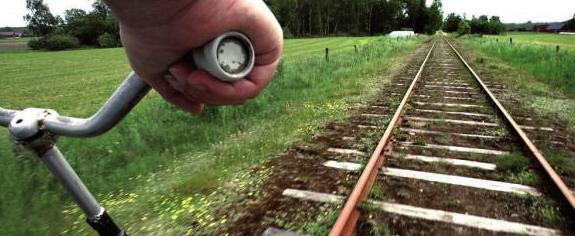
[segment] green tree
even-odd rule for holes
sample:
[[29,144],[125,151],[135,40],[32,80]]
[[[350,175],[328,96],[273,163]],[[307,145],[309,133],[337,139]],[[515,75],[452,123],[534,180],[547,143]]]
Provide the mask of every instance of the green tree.
[[50,11],[48,7],[43,0],[26,0],[26,6],[29,12],[24,16],[24,20],[28,22],[27,27],[32,35],[37,36],[43,36],[52,33],[57,27],[61,20],[53,15]]
[[495,34],[495,35],[499,34],[505,30],[505,27],[503,23],[501,22],[499,17],[497,16],[492,16],[489,20],[487,34]]
[[[65,15],[65,19],[66,23],[65,28],[66,33],[70,34],[78,38],[83,45],[96,46],[101,46],[110,47],[110,43],[104,43],[107,45],[101,45],[100,42],[120,42],[118,24],[116,20],[109,10],[109,8],[99,1],[97,1],[93,4],[94,10],[88,13],[80,9],[74,9],[66,10]],[[106,40],[100,40],[99,38],[104,35]]]
[[113,15],[111,9],[101,0],[97,0],[92,4],[93,12],[100,15],[105,18],[112,17]]
[[97,13],[93,12],[87,14],[81,10],[75,9],[67,10],[65,16],[66,22],[65,29],[67,33],[73,35],[79,39],[81,44],[86,45],[91,45],[96,46],[98,41],[98,37],[103,34],[107,32],[113,31],[113,25],[109,25],[105,18]]
[[443,24],[443,31],[451,33],[453,32],[457,32],[459,27],[459,25],[462,20],[462,18],[454,13],[450,13],[445,20]]
[[404,0],[404,10],[406,14],[406,20],[408,25],[417,33],[424,33],[425,31],[424,27],[427,20],[427,9],[425,5],[425,0]]
[[427,18],[427,22],[425,28],[425,32],[428,34],[433,34],[438,31],[441,27],[443,22],[443,18],[442,5],[441,0],[433,0],[433,2],[428,11]]
[[471,28],[469,22],[466,20],[461,20],[459,24],[458,29],[457,31],[460,36],[467,34],[469,34],[471,32]]
[[572,19],[568,21],[567,22],[564,29],[567,30],[571,31],[575,31],[575,18],[573,19]]
[[469,24],[470,24],[471,32],[471,33],[476,34],[486,34],[488,33],[489,25],[489,19],[487,15],[481,15],[479,18],[473,17]]
[[72,8],[74,9],[69,9],[65,11],[64,18],[65,22],[67,25],[74,24],[79,21],[88,14],[85,11],[81,9],[76,9]]
[[419,33],[434,33],[442,24],[441,1],[437,0],[430,7],[426,7],[425,0],[267,0],[266,3],[277,17],[286,35],[293,35],[294,37],[336,35],[371,35],[387,33],[393,30],[398,30],[402,28],[410,28]]

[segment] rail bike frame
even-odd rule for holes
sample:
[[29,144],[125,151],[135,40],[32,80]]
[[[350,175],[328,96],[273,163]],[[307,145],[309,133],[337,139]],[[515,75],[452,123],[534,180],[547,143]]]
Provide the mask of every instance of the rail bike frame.
[[[17,144],[25,147],[41,159],[51,172],[61,183],[72,198],[87,216],[86,222],[102,236],[123,236],[127,233],[121,229],[106,212],[105,208],[101,206],[66,160],[56,145],[59,136],[78,137],[90,137],[102,134],[116,126],[140,101],[150,90],[149,86],[136,75],[133,71],[116,90],[104,105],[91,117],[84,119],[59,115],[55,110],[48,109],[30,108],[19,111],[0,108],[0,126],[7,127],[11,137]],[[214,39],[202,47],[194,50],[183,59],[191,66],[196,66],[207,71],[221,80],[230,81],[243,78],[250,72],[254,64],[254,51],[251,42],[245,35],[235,32],[227,32]],[[231,66],[224,64],[232,59],[237,59],[239,53],[245,53],[238,57],[243,59],[241,70],[227,71]],[[230,42],[233,44],[231,49],[226,52],[224,47]],[[238,51],[239,46],[242,50]]]

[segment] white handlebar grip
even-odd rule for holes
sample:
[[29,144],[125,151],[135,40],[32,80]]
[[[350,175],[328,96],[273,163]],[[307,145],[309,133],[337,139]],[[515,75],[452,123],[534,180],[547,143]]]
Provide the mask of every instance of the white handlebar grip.
[[192,55],[195,66],[204,70],[205,70],[215,77],[223,81],[233,81],[241,79],[247,76],[253,68],[255,59],[255,55],[253,46],[247,36],[238,32],[228,32],[219,36],[200,48],[192,50]]

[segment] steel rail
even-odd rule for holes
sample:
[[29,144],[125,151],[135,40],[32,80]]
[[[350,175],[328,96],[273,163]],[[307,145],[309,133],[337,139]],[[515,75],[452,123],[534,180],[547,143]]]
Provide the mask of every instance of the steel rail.
[[494,103],[498,110],[505,118],[505,120],[512,129],[520,138],[529,151],[543,168],[548,176],[553,182],[572,209],[570,210],[575,211],[575,197],[566,185],[561,178],[551,166],[542,154],[525,133],[487,87],[477,74],[465,60],[463,57],[447,39],[445,40],[458,57],[472,74],[476,81],[480,84],[481,88],[488,96],[493,104]]
[[385,154],[384,149],[388,148],[394,130],[396,126],[400,121],[400,118],[411,95],[415,87],[432,52],[435,47],[436,41],[434,41],[429,51],[418,72],[412,82],[385,131],[377,146],[358,181],[343,208],[329,235],[333,236],[348,235],[352,235],[359,217],[359,211],[357,207],[364,201],[373,185],[381,167],[385,159]]

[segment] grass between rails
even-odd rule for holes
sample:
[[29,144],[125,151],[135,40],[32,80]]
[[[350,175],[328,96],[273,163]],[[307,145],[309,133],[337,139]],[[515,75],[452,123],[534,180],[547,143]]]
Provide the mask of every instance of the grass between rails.
[[[376,87],[368,75],[377,71],[389,73],[387,68],[417,46],[417,41],[388,42],[384,39],[370,38],[371,43],[360,48],[358,53],[331,57],[330,63],[326,63],[321,56],[303,57],[298,61],[287,59],[277,77],[260,97],[241,107],[209,108],[204,115],[195,117],[175,109],[154,95],[148,97],[114,130],[103,136],[91,139],[62,139],[60,148],[89,187],[109,210],[119,223],[136,235],[204,233],[219,229],[226,221],[214,218],[213,203],[225,195],[212,192],[237,173],[283,149],[286,144],[311,132],[325,121],[343,116],[347,100],[360,98]],[[0,95],[1,104],[11,108],[20,108],[31,105],[56,108],[64,114],[86,115],[96,109],[104,98],[108,96],[129,68],[120,49],[82,50],[53,53],[22,52],[18,53],[0,53],[0,69],[3,73],[2,88],[10,93]],[[37,159],[13,150],[7,140],[3,139],[0,143],[0,164],[4,170],[0,175],[0,187],[6,194],[0,194],[0,218],[5,226],[0,229],[1,235],[44,234],[89,234],[90,230],[83,222],[83,217],[72,204],[59,185]],[[316,46],[301,46],[304,51]]]

